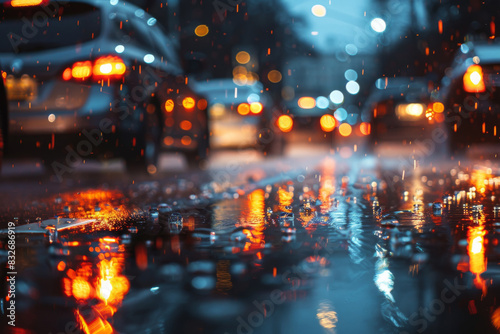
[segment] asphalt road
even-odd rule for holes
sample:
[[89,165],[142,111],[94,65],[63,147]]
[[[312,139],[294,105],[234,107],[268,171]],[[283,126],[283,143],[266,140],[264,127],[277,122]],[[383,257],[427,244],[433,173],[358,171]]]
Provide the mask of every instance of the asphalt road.
[[[496,333],[500,327],[499,283],[500,275],[500,205],[499,201],[500,173],[498,161],[472,158],[450,160],[443,152],[425,155],[411,147],[399,150],[387,148],[372,155],[349,142],[334,150],[324,143],[309,141],[307,136],[295,139],[282,157],[264,158],[255,151],[215,152],[202,170],[186,170],[182,158],[164,155],[159,173],[151,177],[126,175],[120,163],[88,165],[65,178],[62,183],[47,175],[33,163],[15,162],[14,167],[4,169],[0,190],[2,228],[15,220],[20,225],[56,217],[92,219],[96,223],[74,231],[17,237],[16,326],[30,333],[79,333],[76,327],[96,333],[280,333]],[[4,313],[9,301],[4,298],[2,303]]]

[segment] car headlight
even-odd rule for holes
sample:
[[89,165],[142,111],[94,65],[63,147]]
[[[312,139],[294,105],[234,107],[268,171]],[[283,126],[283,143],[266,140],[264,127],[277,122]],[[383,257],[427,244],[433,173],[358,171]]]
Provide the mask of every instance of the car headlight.
[[419,103],[411,103],[409,104],[400,104],[396,106],[396,113],[398,117],[399,118],[405,120],[415,120],[421,117],[424,113],[426,109],[426,105]]

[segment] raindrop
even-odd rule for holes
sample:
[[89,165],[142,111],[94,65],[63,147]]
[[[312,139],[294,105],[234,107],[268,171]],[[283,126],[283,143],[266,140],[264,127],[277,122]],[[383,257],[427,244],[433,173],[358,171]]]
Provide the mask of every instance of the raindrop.
[[156,24],[157,20],[154,18],[150,18],[147,20],[147,24],[150,26],[152,26]]
[[358,76],[357,72],[356,71],[352,69],[349,69],[345,71],[344,75],[345,79],[349,81],[353,81],[357,80]]
[[290,212],[280,212],[279,217],[279,223],[281,227],[287,227],[285,228],[294,227],[294,214]]
[[434,202],[432,205],[433,210],[433,214],[437,216],[441,215],[442,211],[442,206],[441,202]]
[[358,51],[358,49],[356,45],[352,44],[347,44],[345,48],[346,53],[351,56],[353,56],[357,55]]
[[180,233],[183,227],[183,218],[181,214],[177,212],[173,212],[169,218],[169,229],[171,233],[176,234]]

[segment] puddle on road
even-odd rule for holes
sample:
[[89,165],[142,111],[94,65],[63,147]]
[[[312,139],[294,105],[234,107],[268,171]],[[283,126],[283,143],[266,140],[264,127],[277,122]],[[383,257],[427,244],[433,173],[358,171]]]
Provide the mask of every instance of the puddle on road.
[[[497,196],[500,180],[491,170],[455,171],[447,175],[436,173],[408,175],[406,180],[395,182],[392,189],[368,172],[354,169],[341,173],[332,161],[327,161],[320,170],[282,184],[270,184],[263,189],[230,193],[222,200],[209,204],[210,191],[187,197],[184,202],[163,198],[167,190],[157,184],[142,185],[130,195],[157,192],[166,202],[148,209],[131,209],[125,196],[113,191],[92,191],[62,195],[51,200],[51,207],[63,216],[95,219],[100,223],[77,230],[59,232],[55,238],[41,235],[18,235],[17,320],[24,333],[59,332],[75,328],[84,333],[319,333],[336,333],[493,332],[499,329],[500,315],[498,303],[500,208]],[[1,288],[8,291],[5,281]]]

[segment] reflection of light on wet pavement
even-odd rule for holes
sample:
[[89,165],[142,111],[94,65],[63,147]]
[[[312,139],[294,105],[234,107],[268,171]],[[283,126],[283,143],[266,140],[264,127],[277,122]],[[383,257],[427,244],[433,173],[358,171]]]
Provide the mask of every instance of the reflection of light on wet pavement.
[[293,191],[287,191],[286,189],[282,188],[281,187],[278,191],[279,204],[281,208],[284,208],[291,205],[293,201]]
[[330,210],[332,203],[332,197],[335,192],[335,161],[328,159],[326,159],[322,166],[320,183],[320,187],[318,193],[318,199],[323,203],[320,205],[321,213],[326,213]]
[[389,263],[388,259],[381,257],[380,256],[375,265],[376,269],[374,280],[375,284],[379,290],[383,293],[386,298],[392,302],[395,302],[393,295],[392,297],[392,292],[394,284],[394,277],[392,273],[389,269]]
[[328,300],[323,300],[319,305],[316,315],[319,321],[320,325],[330,333],[335,333],[334,329],[336,326],[338,321],[337,312],[334,311],[332,306]]
[[125,296],[128,292],[130,284],[127,278],[121,274],[124,268],[124,249],[118,245],[116,238],[100,238],[98,246],[88,248],[91,254],[99,253],[97,257],[97,265],[90,261],[87,256],[83,257],[84,261],[80,263],[76,269],[68,268],[66,272],[66,276],[62,280],[64,293],[69,297],[73,296],[78,302],[80,306],[75,312],[78,322],[85,334],[92,334],[113,333],[113,329],[107,319],[113,316],[121,304]]
[[486,271],[487,265],[485,257],[484,241],[484,237],[486,233],[482,224],[478,226],[473,226],[469,227],[468,234],[468,240],[469,244],[468,249],[468,253],[470,260],[470,271],[476,275],[474,282],[476,287],[483,290],[483,294],[486,294],[486,284],[485,280],[481,278],[481,274]]
[[60,203],[60,207],[64,207],[64,213],[70,218],[82,218],[93,219],[98,222],[92,227],[97,230],[113,230],[120,227],[118,224],[129,217],[133,213],[128,205],[122,192],[115,190],[85,190],[87,191],[66,193],[55,199],[56,203]]

